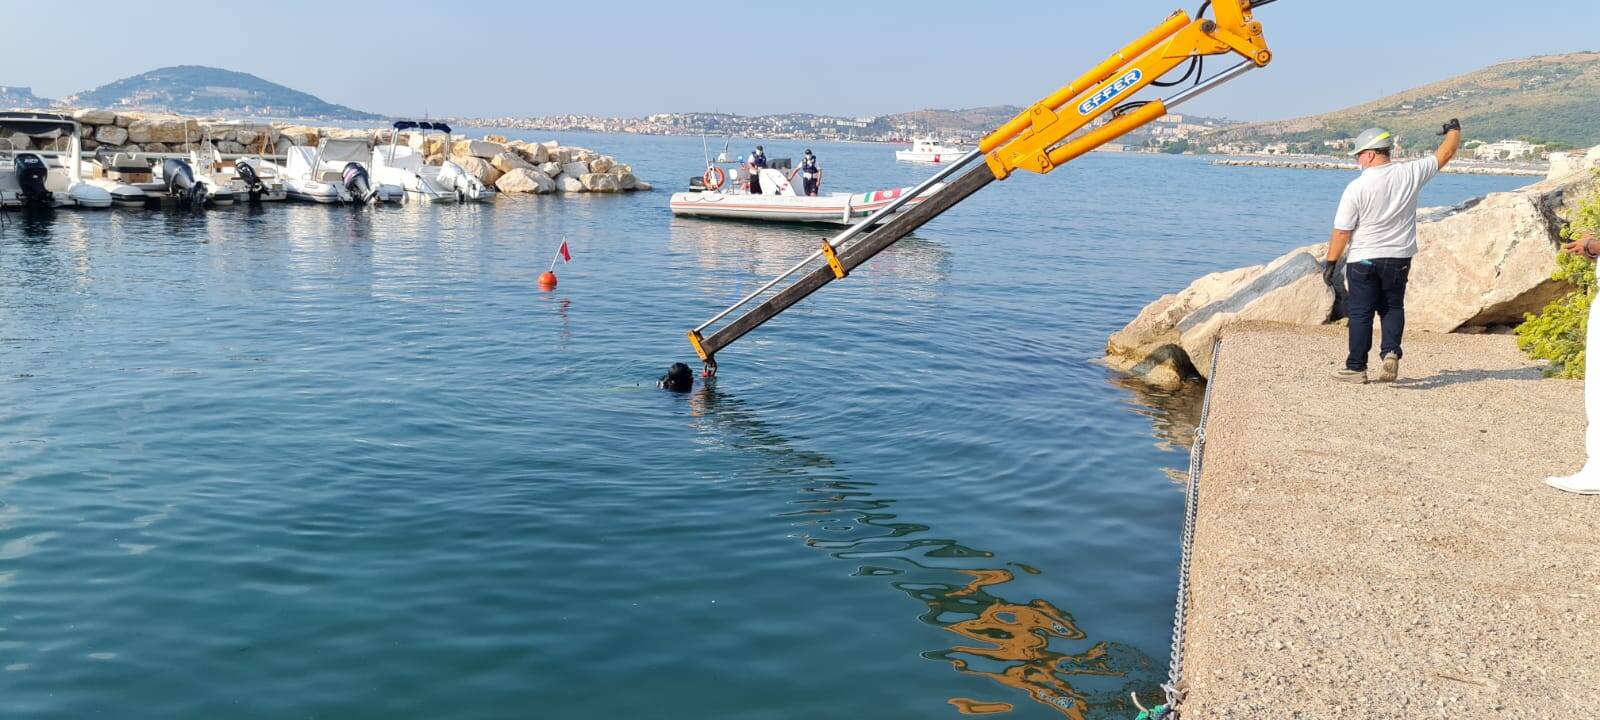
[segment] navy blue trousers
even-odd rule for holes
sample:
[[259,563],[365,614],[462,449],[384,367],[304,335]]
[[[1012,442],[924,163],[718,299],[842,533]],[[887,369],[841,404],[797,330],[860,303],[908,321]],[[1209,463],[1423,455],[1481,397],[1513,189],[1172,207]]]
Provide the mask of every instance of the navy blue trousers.
[[1346,361],[1346,368],[1356,371],[1366,371],[1372,344],[1374,314],[1381,319],[1381,336],[1380,356],[1392,354],[1403,358],[1401,343],[1405,323],[1404,300],[1411,262],[1411,258],[1375,258],[1346,264],[1346,270],[1349,292],[1347,302],[1347,311],[1349,322],[1349,355]]

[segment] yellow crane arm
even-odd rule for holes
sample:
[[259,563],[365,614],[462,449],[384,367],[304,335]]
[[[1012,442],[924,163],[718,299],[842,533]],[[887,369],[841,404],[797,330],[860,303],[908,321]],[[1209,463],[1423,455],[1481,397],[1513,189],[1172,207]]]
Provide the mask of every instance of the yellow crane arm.
[[[913,190],[827,241],[814,254],[688,333],[689,340],[710,375],[716,370],[715,353],[828,283],[846,277],[851,270],[992,181],[1005,179],[1018,169],[1043,174],[1166,114],[1170,109],[1249,70],[1267,65],[1272,57],[1259,23],[1252,18],[1252,8],[1275,0],[1217,0],[1212,19],[1204,17],[1204,5],[1196,18],[1181,10],[1086,73],[1018,114],[982,140],[977,149],[956,160]],[[1185,63],[1194,63],[1184,80],[1197,71],[1204,55],[1239,55],[1242,61],[1210,78],[1195,77],[1194,84],[1168,97],[1134,102],[1131,97],[1150,86],[1171,87],[1178,83],[1159,83],[1161,78]],[[712,325],[777,286],[782,280],[814,264],[812,271],[710,334],[702,334]],[[937,185],[981,156],[984,162],[947,185]],[[917,196],[923,201],[903,212],[899,210]],[[862,237],[867,228],[887,219],[878,229]],[[1097,128],[1090,126],[1110,114]]]

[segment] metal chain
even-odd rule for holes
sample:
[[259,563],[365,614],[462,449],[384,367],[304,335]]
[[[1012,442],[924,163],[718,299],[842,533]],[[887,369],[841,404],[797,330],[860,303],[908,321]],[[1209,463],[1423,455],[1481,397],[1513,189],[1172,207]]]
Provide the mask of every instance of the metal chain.
[[1185,511],[1181,542],[1180,565],[1168,681],[1163,687],[1169,708],[1175,708],[1182,699],[1180,684],[1182,680],[1184,643],[1189,595],[1190,570],[1195,527],[1198,511],[1199,485],[1203,464],[1206,429],[1216,377],[1221,341],[1220,335],[1214,341],[1212,348],[1211,367],[1203,400],[1199,423],[1196,428],[1190,454],[1190,464],[1185,495]]

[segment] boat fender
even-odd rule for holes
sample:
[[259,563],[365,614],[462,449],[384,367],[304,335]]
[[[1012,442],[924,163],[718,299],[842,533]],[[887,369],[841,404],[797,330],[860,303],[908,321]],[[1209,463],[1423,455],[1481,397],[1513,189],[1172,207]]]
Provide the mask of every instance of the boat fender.
[[49,170],[40,155],[29,153],[20,153],[15,156],[13,163],[23,205],[31,207],[50,205],[53,195],[45,188]]
[[702,182],[707,190],[715,191],[720,189],[724,185],[726,178],[724,171],[718,167],[713,166],[708,168],[702,178]]

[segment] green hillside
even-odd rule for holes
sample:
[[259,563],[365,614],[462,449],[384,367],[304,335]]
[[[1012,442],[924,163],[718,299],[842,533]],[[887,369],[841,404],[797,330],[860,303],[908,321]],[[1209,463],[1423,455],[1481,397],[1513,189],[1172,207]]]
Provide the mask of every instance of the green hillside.
[[210,67],[185,65],[155,69],[65,98],[64,102],[72,106],[115,109],[128,108],[150,109],[199,114],[234,114],[258,116],[360,120],[381,119],[377,115],[326,102],[312,95],[270,82],[251,74]]
[[1357,135],[1365,127],[1379,126],[1396,131],[1402,144],[1428,145],[1444,120],[1460,117],[1466,138],[1491,142],[1503,139],[1532,138],[1581,148],[1600,144],[1600,51],[1535,57],[1501,63],[1477,71],[1396,94],[1369,103],[1321,115],[1243,125],[1206,136],[1201,142],[1318,142]]

